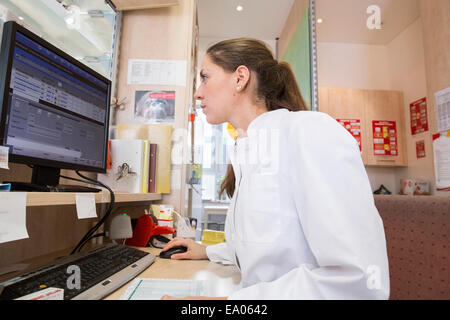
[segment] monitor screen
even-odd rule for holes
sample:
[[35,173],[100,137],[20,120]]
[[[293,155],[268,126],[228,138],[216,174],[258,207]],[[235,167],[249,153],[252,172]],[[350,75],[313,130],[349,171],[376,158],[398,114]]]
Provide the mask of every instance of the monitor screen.
[[3,145],[9,147],[10,160],[23,163],[69,169],[99,172],[105,172],[107,147],[110,92],[111,85],[110,81],[40,38],[14,23],[8,29],[6,23],[3,36],[1,65],[4,82],[1,126],[0,126]]

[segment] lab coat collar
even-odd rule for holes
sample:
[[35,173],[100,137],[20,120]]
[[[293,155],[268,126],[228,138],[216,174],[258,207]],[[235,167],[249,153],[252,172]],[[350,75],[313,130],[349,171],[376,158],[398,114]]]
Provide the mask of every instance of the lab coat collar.
[[[264,119],[266,119],[275,115],[276,114],[284,112],[289,112],[289,110],[284,108],[280,109],[265,112],[261,114],[251,121],[247,129],[247,133],[249,131],[258,129],[264,122]],[[248,135],[244,135],[246,136],[238,136],[236,139],[235,145],[239,144],[239,143],[244,141],[248,139]]]
[[276,114],[284,112],[289,112],[289,110],[284,108],[275,110],[265,112],[255,118],[249,125],[247,131],[256,129],[264,122],[262,121],[268,117],[274,116]]

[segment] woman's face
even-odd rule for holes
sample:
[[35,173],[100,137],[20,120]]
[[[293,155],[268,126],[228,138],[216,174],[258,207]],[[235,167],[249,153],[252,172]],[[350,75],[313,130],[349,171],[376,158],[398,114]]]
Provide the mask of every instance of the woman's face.
[[210,57],[206,55],[202,63],[200,75],[201,79],[200,85],[195,93],[195,99],[200,100],[203,112],[206,116],[206,120],[211,124],[220,124],[229,121],[231,115],[236,101],[236,78],[234,73],[227,72],[219,66],[213,63]]

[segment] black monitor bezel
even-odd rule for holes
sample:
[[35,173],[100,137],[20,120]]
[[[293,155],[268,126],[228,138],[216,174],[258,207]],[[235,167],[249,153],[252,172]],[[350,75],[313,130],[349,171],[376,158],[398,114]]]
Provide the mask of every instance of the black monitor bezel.
[[[8,103],[10,83],[15,36],[17,32],[21,33],[75,65],[98,79],[107,83],[107,92],[105,128],[104,155],[103,168],[58,161],[27,156],[10,153],[9,158],[10,162],[50,167],[56,168],[91,172],[102,173],[106,173],[109,132],[110,104],[111,92],[111,81],[102,75],[81,63],[69,55],[27,29],[13,21],[7,21],[4,25],[0,56],[0,141],[1,145],[5,145],[6,117],[6,112]],[[6,69],[1,67],[6,65]]]

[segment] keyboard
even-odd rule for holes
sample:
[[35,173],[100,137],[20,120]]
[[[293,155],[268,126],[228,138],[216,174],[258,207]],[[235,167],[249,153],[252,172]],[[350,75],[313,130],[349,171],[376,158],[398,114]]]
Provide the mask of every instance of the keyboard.
[[12,300],[50,287],[64,289],[64,300],[97,300],[106,296],[134,278],[154,262],[155,258],[153,254],[123,245],[113,244],[107,244],[100,247],[82,252],[58,259],[50,263],[32,270],[16,277],[0,283],[0,300]]

